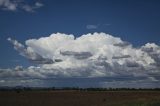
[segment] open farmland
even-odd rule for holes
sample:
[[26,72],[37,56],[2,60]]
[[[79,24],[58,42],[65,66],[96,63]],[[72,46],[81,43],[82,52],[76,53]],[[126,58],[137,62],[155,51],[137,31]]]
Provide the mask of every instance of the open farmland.
[[160,92],[158,91],[21,91],[23,92],[8,91],[2,92],[1,90],[0,95],[0,106],[160,106]]

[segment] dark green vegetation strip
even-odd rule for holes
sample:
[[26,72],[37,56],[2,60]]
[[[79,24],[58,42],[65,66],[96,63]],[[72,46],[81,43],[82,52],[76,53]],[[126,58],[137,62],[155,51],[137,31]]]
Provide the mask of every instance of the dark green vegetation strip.
[[160,91],[99,91],[89,91],[91,92],[85,91],[23,91],[19,92],[13,91],[8,91],[2,92],[1,90],[0,95],[0,106],[160,106]]

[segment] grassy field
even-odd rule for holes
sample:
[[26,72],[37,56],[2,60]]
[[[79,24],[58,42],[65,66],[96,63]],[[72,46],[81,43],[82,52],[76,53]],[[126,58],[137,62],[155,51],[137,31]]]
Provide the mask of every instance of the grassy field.
[[2,92],[1,90],[0,95],[0,106],[160,106],[160,91],[23,91],[19,93],[18,93],[14,91],[8,91]]

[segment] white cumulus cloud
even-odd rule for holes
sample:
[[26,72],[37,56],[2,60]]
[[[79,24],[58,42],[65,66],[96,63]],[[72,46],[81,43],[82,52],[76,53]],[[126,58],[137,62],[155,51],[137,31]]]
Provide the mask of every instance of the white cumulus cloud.
[[24,70],[22,71],[10,71],[13,69],[7,69],[7,71],[0,70],[1,72],[0,78],[4,78],[4,76],[8,78],[10,77],[31,78],[47,79],[58,78],[101,78],[100,81],[96,79],[98,84],[106,83],[106,81],[110,81],[116,83],[116,81],[120,81],[129,83],[141,81],[146,83],[147,80],[151,85],[154,81],[154,85],[157,81],[159,84],[160,68],[160,46],[153,43],[147,43],[146,45],[139,47],[134,47],[128,42],[124,41],[120,38],[104,33],[93,33],[85,34],[76,38],[73,34],[54,33],[47,37],[42,37],[38,39],[30,39],[25,41],[25,45],[21,44],[16,40],[9,38],[8,39],[14,46],[15,50],[17,50],[21,55],[34,62],[38,62],[37,66],[31,66],[27,68],[23,69],[23,68],[19,66],[14,69],[17,70]]

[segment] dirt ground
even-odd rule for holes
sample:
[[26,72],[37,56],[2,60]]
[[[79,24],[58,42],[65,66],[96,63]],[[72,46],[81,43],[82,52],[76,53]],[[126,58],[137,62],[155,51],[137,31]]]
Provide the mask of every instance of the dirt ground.
[[160,91],[24,91],[17,93],[19,92],[11,91],[6,91],[4,92],[0,91],[0,106],[160,106]]

